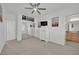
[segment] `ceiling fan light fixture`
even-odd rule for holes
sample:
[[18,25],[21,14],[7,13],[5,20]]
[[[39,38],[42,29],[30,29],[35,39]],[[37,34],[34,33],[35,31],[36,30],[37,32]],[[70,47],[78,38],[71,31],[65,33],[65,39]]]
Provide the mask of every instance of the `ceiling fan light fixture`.
[[41,14],[39,10],[46,10],[46,8],[39,8],[40,3],[34,3],[36,4],[28,3],[33,7],[31,8],[24,8],[27,9],[33,9],[32,14],[35,12],[39,12],[37,13]]
[[35,9],[34,7],[34,11],[37,11],[36,7]]

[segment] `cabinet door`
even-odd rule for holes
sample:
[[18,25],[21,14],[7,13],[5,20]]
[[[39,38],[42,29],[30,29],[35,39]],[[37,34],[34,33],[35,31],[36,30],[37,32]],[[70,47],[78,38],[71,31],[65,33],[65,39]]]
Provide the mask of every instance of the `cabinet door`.
[[67,33],[66,36],[66,40],[71,40],[71,33]]
[[73,35],[72,33],[72,41],[79,42],[79,35],[74,33]]

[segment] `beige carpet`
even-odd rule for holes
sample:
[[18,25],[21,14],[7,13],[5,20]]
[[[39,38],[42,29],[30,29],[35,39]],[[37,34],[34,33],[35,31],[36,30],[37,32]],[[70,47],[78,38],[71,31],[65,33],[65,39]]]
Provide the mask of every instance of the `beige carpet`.
[[74,47],[70,46],[64,46],[53,43],[48,43],[50,42],[47,43],[43,41],[40,41],[39,39],[32,37],[29,38],[25,40],[17,41],[18,40],[7,41],[7,42],[3,49],[1,53],[1,55],[79,55],[79,48]]
[[79,48],[79,42],[67,41],[66,44],[67,46],[76,47],[74,48]]

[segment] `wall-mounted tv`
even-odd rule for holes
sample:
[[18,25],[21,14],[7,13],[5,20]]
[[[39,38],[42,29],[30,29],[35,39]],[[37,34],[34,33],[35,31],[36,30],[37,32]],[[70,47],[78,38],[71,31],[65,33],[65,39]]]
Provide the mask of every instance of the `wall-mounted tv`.
[[40,26],[47,26],[47,24],[48,26],[47,21],[41,21],[40,24]]

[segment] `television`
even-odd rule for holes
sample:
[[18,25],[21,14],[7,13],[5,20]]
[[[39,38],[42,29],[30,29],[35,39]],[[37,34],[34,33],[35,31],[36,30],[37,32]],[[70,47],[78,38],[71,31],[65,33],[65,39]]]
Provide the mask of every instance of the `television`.
[[40,26],[47,26],[47,21],[41,21],[40,24]]

